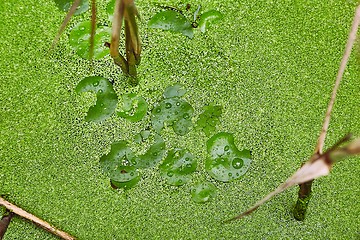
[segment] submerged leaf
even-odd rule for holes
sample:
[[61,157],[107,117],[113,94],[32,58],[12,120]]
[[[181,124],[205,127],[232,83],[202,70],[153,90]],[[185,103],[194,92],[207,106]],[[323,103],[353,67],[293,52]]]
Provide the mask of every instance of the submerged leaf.
[[123,104],[122,111],[117,113],[118,115],[119,116],[127,119],[132,122],[137,122],[141,120],[146,114],[148,107],[148,105],[143,97],[139,96],[138,96],[134,93],[129,93],[131,94],[127,94],[123,95]]
[[96,92],[97,98],[96,104],[90,107],[86,117],[86,121],[93,122],[99,122],[104,120],[111,116],[114,112],[118,101],[117,96],[115,92],[111,83],[106,79],[102,77],[96,76],[91,77],[87,77],[80,81],[76,87],[75,91],[79,93],[84,92],[92,91]]
[[209,22],[215,22],[223,18],[223,16],[219,11],[213,10],[209,10],[211,11],[206,12],[201,15],[200,20],[198,26],[203,34],[206,30],[206,26],[208,23]]
[[190,174],[194,172],[197,166],[197,162],[193,155],[185,149],[181,149],[177,148],[169,151],[167,156],[164,161],[159,167],[162,176],[166,179],[168,184],[178,186],[182,185],[189,181],[191,177]]
[[100,165],[104,173],[107,174],[112,181],[120,183],[125,183],[131,181],[139,176],[139,174],[136,168],[133,164],[134,155],[131,150],[127,145],[127,142],[123,141],[114,142],[111,146],[111,150],[107,155],[103,155],[100,159]]
[[[75,0],[54,0],[54,1],[57,6],[61,11],[68,12],[70,8],[74,1]],[[81,0],[80,3],[75,12],[74,15],[78,15],[83,13],[87,11],[89,8],[89,1],[87,0]]]
[[180,13],[176,11],[170,10],[166,10],[159,13],[158,13],[151,18],[148,24],[149,28],[156,28],[164,30],[168,30],[181,33],[186,36],[190,38],[193,38],[193,29],[191,23]]
[[248,169],[250,165],[251,161],[250,151],[245,149],[246,150],[239,151],[235,145],[233,135],[229,133],[222,132],[217,134],[210,138],[207,142],[207,150],[210,156],[205,162],[205,168],[211,176],[217,180],[225,182],[231,181],[236,179],[245,174]]
[[212,183],[208,182],[203,182],[205,183],[198,183],[191,191],[191,196],[193,201],[197,203],[204,203],[215,197],[216,193],[216,188]]
[[[69,39],[70,44],[79,56],[85,59],[90,59],[90,47],[91,25],[91,21],[86,21],[80,23],[73,28],[70,34]],[[97,27],[96,32],[94,38],[94,56],[93,54],[94,59],[98,59],[102,58],[108,54],[109,54],[109,48],[104,45],[110,38],[110,33],[111,29],[105,26]]]

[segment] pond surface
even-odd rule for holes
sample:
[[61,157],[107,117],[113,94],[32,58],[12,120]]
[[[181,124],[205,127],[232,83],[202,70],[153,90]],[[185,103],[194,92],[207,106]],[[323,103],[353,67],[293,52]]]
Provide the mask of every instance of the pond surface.
[[[289,1],[203,1],[189,2],[193,13],[201,3],[202,11],[217,9],[225,17],[219,22],[207,26],[205,34],[195,28],[193,39],[180,34],[147,27],[149,19],[162,9],[158,5],[185,8],[188,2],[168,1],[136,1],[143,20],[138,24],[143,45],[142,60],[138,68],[139,85],[133,88],[108,56],[95,62],[91,69],[89,61],[78,57],[69,42],[70,29],[82,21],[89,19],[90,13],[74,17],[52,53],[47,52],[65,14],[59,11],[52,1],[28,1],[25,5],[13,0],[0,1],[0,104],[0,195],[5,195],[8,200],[81,239],[333,239],[359,239],[360,191],[357,183],[360,175],[359,158],[351,158],[336,165],[329,176],[316,181],[307,217],[304,222],[294,221],[291,212],[297,197],[297,188],[286,191],[244,219],[226,224],[221,222],[239,214],[285,180],[311,155],[317,139],[346,41],[357,1],[299,1],[295,4]],[[168,125],[160,131],[167,149],[187,149],[197,161],[197,167],[185,184],[178,186],[169,186],[158,166],[141,170],[141,180],[131,190],[112,189],[107,176],[103,174],[99,163],[100,157],[110,152],[111,144],[117,141],[130,141],[129,148],[143,155],[153,142],[139,145],[131,141],[136,134],[148,128],[151,121],[149,113],[140,122],[132,122],[115,114],[101,123],[88,123],[85,119],[89,107],[95,104],[97,98],[91,93],[76,93],[75,88],[82,79],[89,76],[101,76],[114,82],[114,90],[118,96],[135,93],[145,99],[150,109],[163,99],[164,89],[179,83],[188,91],[182,98],[192,106],[194,124],[206,105],[222,106],[222,113],[213,133],[224,132],[233,134],[235,147],[240,150],[247,149],[251,152],[252,161],[245,175],[230,182],[215,181],[206,171],[205,162],[209,155],[206,144],[211,135],[193,130],[184,135],[178,135]],[[357,49],[352,56],[339,91],[326,143],[327,148],[348,132],[360,136],[360,75]],[[9,228],[5,239],[56,239],[51,235],[16,217]],[[217,187],[209,202],[195,203],[190,191],[206,181],[211,182],[202,189]],[[98,4],[98,21],[103,25],[108,23],[105,1]]]

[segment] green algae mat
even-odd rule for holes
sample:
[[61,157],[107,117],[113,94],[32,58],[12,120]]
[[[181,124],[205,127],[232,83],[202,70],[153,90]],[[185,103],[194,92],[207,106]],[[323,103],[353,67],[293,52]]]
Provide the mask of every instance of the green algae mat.
[[[55,49],[48,53],[52,41],[65,15],[53,1],[29,1],[24,4],[9,0],[0,2],[0,194],[8,200],[80,239],[360,239],[360,191],[358,183],[360,172],[359,158],[350,158],[335,165],[330,175],[314,181],[313,194],[305,221],[294,221],[292,210],[297,198],[298,187],[293,188],[276,197],[246,218],[224,224],[226,220],[242,212],[289,177],[313,152],[345,45],[357,1],[228,1],[136,1],[141,17],[139,28],[143,48],[141,63],[137,68],[139,84],[133,87],[105,50],[95,55],[103,58],[94,60],[93,64],[79,55],[72,45],[71,31],[90,19],[90,11],[74,16]],[[360,135],[360,66],[358,43],[353,52],[338,94],[326,142],[327,148],[348,132]],[[191,16],[195,12],[205,15],[217,11],[222,17],[212,24],[201,23],[191,34],[149,27],[152,17],[164,10],[164,6],[185,11]],[[15,216],[3,239],[57,239],[50,234]],[[98,2],[98,22],[102,37],[108,36],[109,17],[107,11],[108,1]],[[101,107],[114,110],[114,115],[106,111],[98,116]],[[115,167],[123,174],[114,171],[114,162],[121,158]]]

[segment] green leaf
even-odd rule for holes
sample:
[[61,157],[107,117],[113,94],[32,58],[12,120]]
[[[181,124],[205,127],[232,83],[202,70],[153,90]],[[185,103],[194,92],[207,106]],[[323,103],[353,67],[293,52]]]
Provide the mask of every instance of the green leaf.
[[111,150],[107,155],[103,155],[100,159],[100,165],[104,173],[108,175],[111,180],[116,182],[123,183],[128,182],[138,177],[139,174],[135,166],[133,166],[133,162],[134,156],[131,150],[127,145],[127,141],[120,141],[114,142],[111,146]]
[[229,133],[222,132],[217,134],[210,138],[207,142],[207,150],[210,155],[210,157],[206,159],[205,164],[205,168],[210,175],[217,180],[221,181],[226,182],[236,179],[245,174],[249,167],[251,162],[250,150],[245,150],[239,151],[234,144],[234,140],[233,135]]
[[[85,21],[80,23],[73,28],[70,34],[69,39],[70,44],[79,56],[85,59],[90,59],[90,45],[91,25],[91,21]],[[96,28],[96,32],[94,38],[94,56],[93,54],[94,59],[99,59],[109,54],[109,48],[105,46],[105,42],[110,41],[110,34],[111,30],[109,27],[101,26]]]
[[168,184],[178,186],[182,185],[189,181],[191,177],[190,174],[194,172],[197,166],[197,162],[193,155],[186,150],[177,148],[169,151],[167,156],[164,161],[159,167],[162,176],[166,179]]
[[84,92],[93,91],[96,93],[97,99],[96,104],[90,107],[86,117],[86,121],[93,122],[99,122],[104,120],[111,116],[114,112],[117,104],[118,99],[116,94],[111,83],[106,79],[102,77],[96,76],[91,77],[87,77],[79,82],[75,89],[77,93]]
[[[74,1],[75,0],[54,0],[54,1],[57,6],[61,11],[68,12]],[[87,11],[89,8],[89,1],[87,0],[81,0],[80,3],[75,12],[74,15],[78,15],[83,13]]]
[[150,147],[146,152],[145,154],[136,157],[134,164],[137,168],[149,168],[154,166],[161,161],[165,153],[165,143],[163,139],[162,139],[160,135],[156,134],[155,137],[155,143],[152,145]]
[[191,118],[194,111],[191,105],[185,101],[177,97],[166,99],[163,100],[155,106],[152,112],[151,119],[152,124],[154,129],[159,133],[163,129],[165,122],[167,126],[172,126],[174,132],[181,136],[187,134],[190,130],[192,123]]
[[112,180],[110,180],[111,186],[116,189],[118,188],[122,188],[126,190],[131,188],[135,186],[140,180],[141,179],[140,175],[139,175],[134,178],[128,181],[123,182],[119,182]]
[[191,194],[192,200],[197,203],[204,203],[208,201],[216,196],[216,188],[212,183],[208,182],[204,182],[202,183],[198,183],[193,189],[192,187]]
[[148,24],[149,28],[155,28],[164,30],[168,30],[174,32],[178,32],[190,38],[193,38],[193,29],[191,24],[183,15],[176,11],[170,10],[166,10],[159,13],[158,13],[151,18]]
[[201,15],[200,20],[198,26],[203,34],[206,30],[206,26],[208,23],[209,22],[215,22],[223,18],[223,16],[219,11],[213,10],[209,10],[211,11],[206,12]]
[[186,93],[186,88],[185,90],[181,84],[175,84],[175,85],[167,87],[164,92],[163,97],[164,95],[164,98],[181,97]]
[[134,93],[129,93],[131,94],[127,94],[123,95],[123,104],[122,111],[117,113],[118,115],[119,116],[127,119],[132,122],[137,122],[141,120],[146,114],[148,107],[148,105],[143,97],[139,96],[138,96]]
[[196,123],[196,127],[197,129],[201,129],[208,137],[215,132],[216,128],[216,126],[220,121],[219,119],[222,113],[222,107],[220,106],[209,105],[209,106],[203,106],[204,112],[200,114],[199,118]]

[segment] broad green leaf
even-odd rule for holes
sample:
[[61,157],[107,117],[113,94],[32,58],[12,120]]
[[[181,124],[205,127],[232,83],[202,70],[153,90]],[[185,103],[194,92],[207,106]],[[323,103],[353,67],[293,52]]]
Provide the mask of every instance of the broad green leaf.
[[194,172],[197,166],[197,162],[193,155],[186,150],[177,148],[169,151],[167,156],[163,162],[159,167],[162,177],[166,179],[168,184],[178,186],[182,185],[189,181],[191,177],[190,174]]
[[181,97],[186,93],[186,88],[185,90],[181,84],[175,84],[175,85],[167,87],[164,92],[163,97],[164,95],[164,98]]
[[210,157],[206,159],[205,164],[205,168],[210,175],[217,180],[221,181],[226,182],[236,179],[245,174],[249,167],[251,162],[250,150],[245,150],[239,151],[235,145],[233,135],[229,133],[222,132],[217,134],[210,138],[207,142],[207,150],[210,155]]
[[100,159],[100,165],[104,173],[107,174],[112,181],[122,183],[128,182],[138,177],[139,174],[135,166],[133,166],[133,162],[134,156],[131,150],[127,145],[127,141],[120,141],[114,142],[111,146],[111,150],[107,155],[103,155]]
[[138,168],[149,168],[154,166],[161,161],[165,153],[165,143],[161,136],[157,134],[155,134],[155,141],[144,154],[136,157],[134,161],[134,165]]
[[123,182],[119,182],[112,180],[110,180],[110,182],[113,188],[117,189],[118,188],[122,188],[126,190],[131,188],[133,187],[140,181],[141,177],[142,176],[138,175],[136,177],[128,181]]
[[104,120],[111,116],[114,112],[117,104],[118,99],[116,94],[111,83],[106,79],[102,77],[96,76],[91,77],[87,77],[78,83],[75,90],[79,93],[82,92],[95,91],[97,98],[96,104],[90,107],[86,117],[86,121],[93,122],[99,122]]
[[198,183],[193,189],[192,187],[191,194],[192,200],[197,203],[203,203],[208,201],[216,196],[216,188],[212,183],[208,182],[204,182],[202,183]]
[[176,11],[170,10],[166,10],[161,12],[160,12],[153,16],[150,20],[148,24],[149,28],[154,28],[176,32],[182,33],[184,35],[190,38],[193,38],[193,29],[191,23],[180,13]]
[[215,22],[223,18],[223,16],[219,11],[213,10],[209,10],[211,11],[206,12],[201,15],[200,20],[198,26],[202,33],[203,31],[203,34],[206,30],[206,26],[208,23],[209,22]]
[[[74,1],[75,0],[54,0],[54,1],[57,6],[61,11],[68,12]],[[89,8],[89,1],[87,0],[81,0],[80,3],[80,4],[74,14],[74,15],[78,15],[83,13],[87,11]]]
[[146,114],[148,107],[148,105],[143,97],[139,96],[138,96],[134,93],[129,93],[131,94],[127,94],[123,95],[123,104],[122,111],[117,113],[119,116],[127,119],[132,122],[137,122],[141,120]]
[[201,129],[206,135],[208,137],[215,132],[216,128],[216,126],[220,121],[219,119],[222,113],[222,107],[220,106],[209,105],[209,106],[203,106],[204,112],[200,114],[199,118],[196,123],[196,127],[197,129]]
[[[70,34],[69,39],[70,44],[79,56],[85,59],[90,59],[90,53],[89,51],[90,47],[91,21],[86,21],[80,23],[73,28]],[[101,26],[96,28],[96,32],[94,38],[94,56],[93,54],[94,59],[98,59],[102,58],[108,54],[109,54],[109,48],[105,46],[106,42],[110,41],[110,34],[111,30],[109,27]]]
[[180,135],[184,135],[188,133],[192,124],[191,118],[194,111],[191,105],[185,101],[177,97],[169,98],[163,100],[155,106],[152,111],[151,120],[153,127],[159,134],[163,128],[165,123],[168,126],[172,126],[174,132]]

